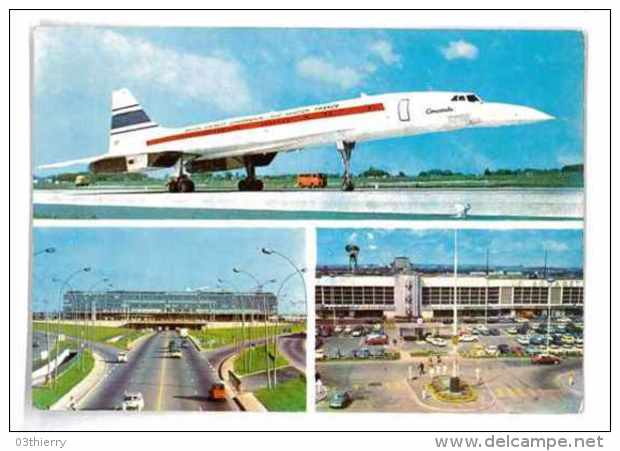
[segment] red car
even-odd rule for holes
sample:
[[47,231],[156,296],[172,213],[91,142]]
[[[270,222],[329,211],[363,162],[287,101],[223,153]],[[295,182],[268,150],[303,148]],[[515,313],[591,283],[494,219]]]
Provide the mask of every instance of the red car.
[[369,345],[386,345],[390,342],[388,336],[384,335],[369,335],[366,339],[366,344]]
[[561,363],[561,359],[558,357],[554,355],[548,354],[537,354],[539,355],[534,355],[531,359],[532,363],[537,364],[552,365],[556,365],[560,363]]

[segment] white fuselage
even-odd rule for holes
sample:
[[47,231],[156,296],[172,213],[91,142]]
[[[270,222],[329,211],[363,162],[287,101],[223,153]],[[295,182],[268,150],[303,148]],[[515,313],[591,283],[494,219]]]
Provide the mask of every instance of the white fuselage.
[[370,96],[363,96],[353,99],[287,110],[194,125],[176,129],[156,127],[115,142],[114,137],[110,138],[110,155],[129,155],[165,152],[182,152],[197,160],[206,160],[285,151],[336,143],[340,141],[356,142],[453,130],[470,127],[488,127],[520,124],[550,119],[546,114],[531,108],[514,105],[476,101],[454,100],[460,93],[446,92],[410,92]]

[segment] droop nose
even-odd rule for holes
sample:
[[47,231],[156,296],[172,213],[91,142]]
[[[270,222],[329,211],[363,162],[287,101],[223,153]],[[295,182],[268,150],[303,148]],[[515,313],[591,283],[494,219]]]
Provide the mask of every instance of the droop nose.
[[517,105],[494,103],[484,104],[485,110],[481,115],[482,123],[489,126],[515,125],[539,122],[555,119],[553,116],[534,108]]

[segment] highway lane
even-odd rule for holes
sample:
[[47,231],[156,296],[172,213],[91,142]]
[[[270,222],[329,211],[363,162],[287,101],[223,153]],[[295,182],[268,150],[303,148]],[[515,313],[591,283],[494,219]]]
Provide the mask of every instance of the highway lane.
[[306,342],[304,338],[296,336],[286,336],[278,338],[278,347],[280,350],[294,367],[303,372],[305,372],[306,364],[306,353],[305,344]]
[[169,340],[178,338],[175,332],[161,332],[146,339],[129,353],[127,363],[112,365],[110,371],[90,395],[89,394],[79,408],[86,410],[115,410],[121,408],[124,392],[141,392],[144,399],[144,409],[165,411],[178,410],[232,410],[236,407],[231,401],[217,402],[208,400],[208,391],[212,383],[220,381],[216,372],[194,347],[188,344],[182,349],[182,358],[178,359],[170,357],[167,350]]

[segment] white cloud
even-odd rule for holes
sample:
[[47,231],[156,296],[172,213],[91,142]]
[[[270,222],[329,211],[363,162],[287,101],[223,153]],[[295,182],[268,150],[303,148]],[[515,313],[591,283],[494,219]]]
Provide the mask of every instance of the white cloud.
[[380,40],[372,43],[369,48],[370,52],[381,59],[386,65],[391,65],[399,62],[401,58],[399,54],[395,53],[390,42],[385,40]]
[[[253,105],[251,92],[245,79],[242,65],[234,59],[222,56],[202,56],[161,46],[142,38],[127,36],[114,31],[89,28],[74,30],[59,28],[43,28],[36,31],[34,36],[36,87],[38,91],[45,90],[47,73],[83,60],[84,78],[107,78],[117,83],[154,87],[180,97],[210,104],[223,112],[232,112],[246,110]],[[49,78],[54,84],[53,89],[60,89],[59,79]],[[96,74],[85,74],[89,66]]]
[[348,89],[356,86],[360,84],[365,74],[362,72],[351,67],[335,65],[328,61],[317,57],[306,57],[298,62],[296,67],[299,74],[307,78],[329,84],[334,84],[339,86],[343,89]]
[[352,232],[349,237],[348,240],[349,243],[351,243],[355,242],[358,236],[357,232]]
[[447,47],[441,47],[440,49],[443,56],[448,60],[459,59],[469,59],[471,60],[476,59],[479,53],[478,48],[474,45],[466,41],[462,40],[456,41],[451,41]]
[[366,235],[368,240],[372,241],[373,239],[374,241],[375,235],[371,232],[367,232]]
[[370,244],[368,247],[368,248],[370,251],[374,251],[378,249],[378,246],[374,244]]

